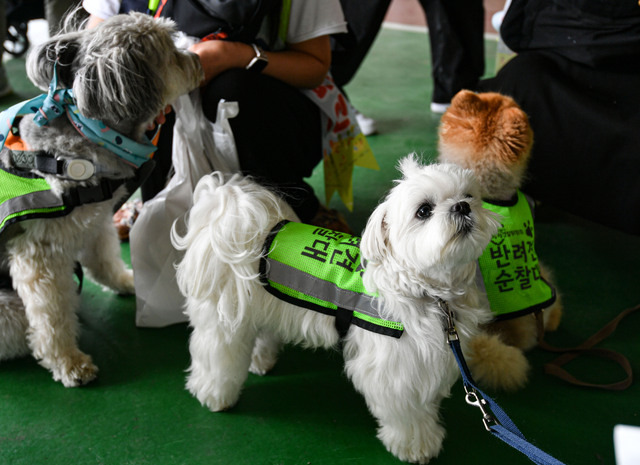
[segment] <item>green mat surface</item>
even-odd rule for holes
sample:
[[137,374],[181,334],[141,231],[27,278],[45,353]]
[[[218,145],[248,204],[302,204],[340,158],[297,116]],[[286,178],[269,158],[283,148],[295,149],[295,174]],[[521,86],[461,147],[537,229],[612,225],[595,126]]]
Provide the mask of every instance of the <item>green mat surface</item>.
[[[375,437],[376,423],[343,373],[339,353],[286,347],[274,371],[263,378],[250,374],[238,406],[225,413],[210,413],[184,389],[189,329],[185,324],[156,330],[135,328],[135,299],[106,293],[98,286],[86,281],[82,296],[80,345],[101,368],[98,380],[85,388],[65,389],[31,358],[0,363],[0,464],[143,464],[164,465],[195,464],[400,464]],[[353,102],[365,114],[376,119],[381,133],[369,139],[381,167],[379,171],[355,168],[355,212],[347,212],[334,197],[331,206],[343,210],[354,228],[361,231],[371,210],[396,178],[395,164],[399,158],[414,150],[429,159],[434,156],[439,118],[428,111],[431,89],[428,64],[428,43],[425,34],[383,29],[358,75],[347,89]],[[547,337],[556,346],[576,346],[627,307],[640,303],[639,278],[640,238],[619,233],[542,205],[538,211],[537,235],[539,256],[555,273],[557,285],[564,298],[565,316],[559,330]],[[623,392],[609,392],[575,387],[544,374],[543,365],[555,356],[536,348],[528,355],[533,368],[529,385],[517,393],[489,392],[533,443],[565,463],[577,465],[615,464],[612,431],[615,424],[640,425],[640,388],[637,382]],[[527,464],[530,460],[485,432],[478,409],[466,405],[462,385],[458,382],[441,408],[447,431],[443,452],[432,464]],[[636,374],[640,369],[638,334],[640,315],[631,315],[602,346],[626,354]],[[596,382],[612,382],[625,375],[608,361],[591,358],[572,362],[570,369],[578,376]],[[8,61],[11,82],[20,95],[0,101],[2,108],[35,93],[24,77],[24,61]],[[495,43],[487,41],[487,69],[492,70]],[[321,168],[311,180],[323,199]],[[129,246],[123,243],[123,256],[129,261]]]

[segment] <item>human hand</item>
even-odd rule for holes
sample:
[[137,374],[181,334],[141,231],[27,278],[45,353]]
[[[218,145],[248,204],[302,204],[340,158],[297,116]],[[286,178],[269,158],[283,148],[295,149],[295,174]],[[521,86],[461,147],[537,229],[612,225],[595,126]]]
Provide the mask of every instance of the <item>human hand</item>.
[[[261,72],[297,88],[315,88],[323,81],[329,69],[331,61],[330,41],[328,36],[322,36],[295,44],[288,44],[286,50],[274,52],[266,51],[269,65]],[[199,56],[205,77],[201,85],[206,85],[210,80],[226,70],[233,68],[245,68],[256,54],[251,45],[225,40],[204,40],[193,45],[188,49]]]
[[254,56],[254,52],[251,46],[243,43],[223,40],[207,40],[192,45],[189,50],[198,55],[205,75],[202,85],[208,83],[212,78],[229,69],[239,67],[245,67]]

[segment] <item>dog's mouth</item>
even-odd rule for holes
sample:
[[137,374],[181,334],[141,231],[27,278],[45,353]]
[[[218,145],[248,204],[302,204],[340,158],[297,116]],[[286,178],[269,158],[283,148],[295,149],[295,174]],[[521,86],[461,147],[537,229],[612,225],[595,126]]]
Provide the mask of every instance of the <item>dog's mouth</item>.
[[471,217],[467,216],[462,219],[462,220],[457,222],[457,234],[460,235],[467,235],[471,233],[474,229],[474,227],[475,223]]
[[452,218],[456,228],[456,236],[464,236],[470,233],[474,230],[475,222],[471,216],[471,208],[468,202],[463,201],[454,205],[451,210]]

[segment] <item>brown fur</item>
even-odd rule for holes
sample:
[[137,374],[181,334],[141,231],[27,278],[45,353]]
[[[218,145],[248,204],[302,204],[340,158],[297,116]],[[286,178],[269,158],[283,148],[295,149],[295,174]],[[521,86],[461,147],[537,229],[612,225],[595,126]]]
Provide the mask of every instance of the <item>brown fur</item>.
[[[472,170],[480,182],[483,199],[509,200],[524,181],[533,143],[533,133],[527,116],[512,98],[498,93],[476,93],[463,89],[453,99],[450,107],[442,116],[439,132],[439,161],[454,163]],[[503,368],[496,361],[504,358],[496,355],[495,350],[502,350],[491,336],[475,340],[473,347],[475,358],[473,365],[474,376],[481,382],[490,383],[492,388],[514,389],[525,385],[526,377],[504,377],[499,385],[490,380],[501,379],[495,375]],[[530,314],[518,318],[489,324],[488,331],[507,344],[521,351],[529,350],[537,344],[538,334],[535,316]],[[543,313],[545,330],[554,331],[560,323],[562,307],[559,294],[556,302]],[[541,273],[547,281],[552,282],[549,270],[540,264]]]
[[522,183],[533,142],[533,133],[530,127],[528,117],[511,98],[497,93],[488,93],[478,94],[464,90],[456,95],[452,101],[451,106],[442,116],[439,133],[439,151],[441,160],[458,164],[474,171],[482,187],[484,198],[499,199],[509,199]]

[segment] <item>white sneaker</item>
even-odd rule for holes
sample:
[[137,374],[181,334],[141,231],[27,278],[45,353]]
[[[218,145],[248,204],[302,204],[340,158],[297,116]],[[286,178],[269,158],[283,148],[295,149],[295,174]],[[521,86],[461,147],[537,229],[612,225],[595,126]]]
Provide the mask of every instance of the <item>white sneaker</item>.
[[364,115],[356,110],[356,119],[363,135],[368,136],[377,133],[376,122],[375,120]]
[[450,107],[450,103],[443,103],[431,102],[430,107],[432,113],[442,114]]

